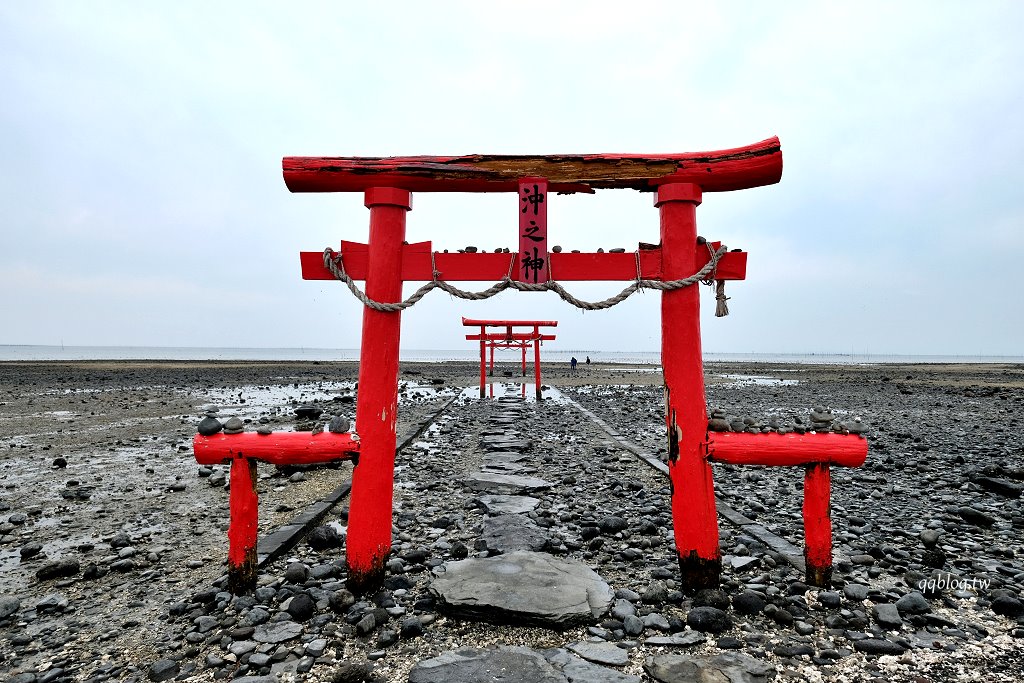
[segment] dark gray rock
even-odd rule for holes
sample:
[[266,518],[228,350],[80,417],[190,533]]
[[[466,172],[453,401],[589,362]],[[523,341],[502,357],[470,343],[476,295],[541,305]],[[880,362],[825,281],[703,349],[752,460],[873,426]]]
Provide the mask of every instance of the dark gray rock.
[[1020,600],[1013,596],[1004,594],[996,596],[992,601],[991,606],[992,611],[997,614],[1012,618],[1016,618],[1024,614],[1024,603]]
[[328,425],[328,431],[332,433],[345,433],[349,432],[351,428],[351,424],[348,418],[341,416],[333,416]]
[[541,651],[543,655],[552,665],[566,676],[570,682],[587,683],[642,683],[639,677],[625,674],[617,670],[596,664],[577,656],[562,648]]
[[612,593],[607,584],[592,570],[578,561],[561,559],[541,553],[515,551],[507,554],[488,558],[474,558],[446,563],[436,571],[429,590],[437,597],[438,608],[456,616],[490,622],[535,625],[559,628],[591,623],[606,612],[612,599]]
[[871,655],[896,655],[901,654],[906,650],[903,646],[895,642],[883,639],[871,638],[865,639],[854,641],[854,649],[860,652]]
[[760,613],[764,608],[767,602],[759,595],[755,591],[745,590],[732,598],[733,608],[739,613],[751,615]]
[[931,607],[926,598],[919,591],[911,591],[902,597],[895,603],[895,607],[899,610],[900,614],[907,615],[924,614],[931,611]]
[[843,587],[844,594],[847,600],[858,602],[865,600],[868,594],[868,587],[861,584],[848,583]]
[[989,527],[995,524],[995,518],[979,509],[967,506],[963,506],[957,509],[957,512],[964,521],[974,526],[985,527]]
[[244,424],[242,420],[236,416],[228,419],[223,425],[223,430],[225,434],[241,434],[244,430]]
[[9,595],[0,595],[0,619],[4,619],[16,613],[20,607],[20,601],[17,597]]
[[535,524],[530,518],[519,514],[505,514],[494,517],[488,517],[484,519],[480,538],[485,542],[488,550],[495,550],[501,552],[510,552],[519,550],[534,551],[542,550],[548,541],[550,535]]
[[544,490],[551,488],[551,483],[542,479],[534,477],[484,472],[478,472],[468,476],[464,481],[466,486],[472,490],[502,495],[522,495]]
[[197,429],[199,434],[205,436],[211,436],[220,432],[223,427],[222,423],[217,419],[213,417],[205,417],[198,425]]
[[726,612],[718,608],[707,606],[702,606],[691,609],[687,615],[687,623],[693,630],[702,632],[719,633],[728,629],[731,625],[731,620]]
[[256,642],[265,643],[279,643],[291,640],[301,635],[303,629],[301,624],[291,621],[278,621],[259,626],[255,631],[253,638]]
[[155,682],[166,681],[171,679],[178,675],[179,669],[179,663],[170,659],[162,659],[154,662],[150,665],[147,674],[149,680]]
[[672,654],[659,655],[647,658],[643,668],[652,678],[663,683],[764,683],[776,673],[774,667],[741,653],[728,652],[709,658]]
[[298,562],[290,562],[285,572],[284,577],[285,582],[291,584],[300,585],[306,582],[309,577],[309,569],[304,563]]
[[80,564],[78,560],[74,559],[63,559],[45,564],[36,571],[36,577],[40,580],[47,580],[59,578],[66,578],[78,574],[80,570]]
[[316,614],[316,607],[314,602],[310,596],[304,593],[300,593],[291,598],[288,604],[287,611],[295,621],[301,623],[309,620]]
[[627,651],[611,643],[601,642],[580,641],[568,645],[568,649],[586,660],[600,664],[615,666],[624,666],[629,660]]
[[417,662],[409,672],[408,683],[492,683],[496,680],[506,683],[567,683],[567,678],[539,653],[528,648],[500,646],[482,649],[467,648],[443,653],[439,656]]
[[302,405],[295,408],[293,412],[298,419],[314,419],[320,416],[323,412],[323,410],[317,407],[308,405]]
[[321,525],[312,530],[307,537],[307,542],[311,548],[319,551],[343,546],[344,538],[333,525]]
[[887,630],[898,630],[903,626],[903,622],[900,616],[899,610],[895,604],[882,603],[874,606],[874,611],[875,621],[881,626]]
[[705,642],[706,638],[702,633],[694,631],[684,631],[667,636],[656,636],[645,639],[644,644],[652,646],[681,647],[686,647],[696,645]]
[[528,513],[534,510],[540,501],[536,498],[528,496],[500,495],[483,495],[476,499],[486,512],[493,515],[508,514],[523,514]]

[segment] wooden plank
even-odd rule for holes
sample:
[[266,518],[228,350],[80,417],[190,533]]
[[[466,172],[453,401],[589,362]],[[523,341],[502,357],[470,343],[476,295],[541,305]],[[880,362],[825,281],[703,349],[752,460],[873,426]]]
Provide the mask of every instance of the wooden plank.
[[736,464],[778,466],[795,466],[819,463],[849,467],[858,467],[864,463],[868,450],[868,442],[860,436],[828,433],[804,434],[791,433],[787,434],[772,433],[754,434],[726,432],[708,432],[707,455],[710,461]]
[[420,192],[517,192],[520,178],[541,177],[549,180],[549,191],[562,193],[591,192],[597,189],[626,188],[649,192],[666,183],[695,183],[708,192],[746,189],[780,182],[783,165],[779,138],[773,137],[747,146],[715,151],[668,154],[471,155],[461,156],[365,157],[283,157],[282,166],[285,183],[291,192],[354,192],[376,187],[393,187]]
[[348,433],[322,432],[316,435],[309,432],[289,432],[275,431],[268,435],[246,432],[238,434],[228,434],[220,433],[212,436],[194,435],[193,446],[196,463],[210,465],[226,463],[237,457],[279,465],[313,464],[348,459],[359,452],[360,444]]
[[[498,282],[511,273],[515,281],[519,279],[518,255],[503,253],[435,253],[433,264],[431,260],[430,241],[403,246],[402,277],[403,281],[431,281],[433,266],[440,272],[439,279],[449,282],[471,281]],[[628,281],[636,279],[637,254],[633,252],[617,253],[562,253],[549,253],[551,278],[557,281]],[[355,280],[365,280],[369,255],[365,244],[342,241],[341,252],[346,272]],[[716,278],[726,280],[743,280],[746,274],[747,252],[733,251],[725,253],[718,263]],[[300,252],[302,278],[308,280],[334,280],[333,274],[323,266],[323,252]],[[639,250],[642,279],[661,280],[661,248]],[[698,245],[697,250],[702,253],[702,263],[708,262],[707,247]]]
[[490,344],[494,342],[525,341],[531,341],[539,338],[541,341],[553,341],[557,337],[554,335],[536,335],[532,333],[513,333],[510,335],[503,333],[493,333],[484,335],[478,334],[466,335],[466,340],[477,341],[484,341]]
[[464,326],[499,327],[539,327],[556,327],[559,323],[555,321],[514,320],[496,320],[470,319],[463,317],[462,322]]

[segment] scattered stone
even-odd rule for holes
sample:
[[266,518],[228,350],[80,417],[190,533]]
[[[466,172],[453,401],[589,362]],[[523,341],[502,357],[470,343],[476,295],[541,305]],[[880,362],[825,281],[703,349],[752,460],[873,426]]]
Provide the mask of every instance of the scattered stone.
[[348,433],[351,428],[350,420],[343,416],[337,415],[332,417],[328,424],[328,431],[332,433]]
[[961,518],[969,524],[981,527],[989,527],[995,524],[995,518],[982,511],[972,507],[966,506],[956,509]]
[[561,559],[541,553],[515,551],[510,553],[489,558],[474,558],[446,563],[436,572],[430,587],[431,593],[437,597],[440,609],[459,617],[497,623],[526,624],[561,628],[593,622],[606,612],[613,596],[607,584],[592,570],[578,561]]
[[623,666],[629,662],[628,654],[625,650],[613,644],[604,642],[593,642],[581,641],[569,645],[568,649],[585,659],[595,663],[613,666]]
[[924,614],[931,611],[931,607],[926,598],[919,591],[911,591],[899,599],[895,604],[901,615],[909,615]]
[[80,570],[80,564],[78,560],[74,559],[62,559],[56,561],[50,562],[39,568],[36,572],[37,579],[42,581],[59,578],[64,578],[76,575]]
[[644,670],[654,679],[663,683],[764,683],[775,675],[775,668],[746,654],[728,652],[709,658],[670,654],[648,657],[644,664]]
[[199,422],[197,429],[199,434],[205,436],[211,436],[217,434],[223,429],[223,425],[218,419],[208,416]]
[[730,628],[731,624],[731,620],[726,612],[718,608],[706,606],[692,608],[687,615],[687,624],[696,631],[715,633],[720,633]]
[[179,663],[170,659],[161,659],[152,663],[149,668],[147,675],[149,680],[155,682],[166,681],[171,679],[178,675],[179,671]]
[[901,654],[906,650],[903,646],[895,642],[884,639],[872,638],[866,638],[854,642],[854,649],[860,652],[871,655],[896,655]]
[[876,622],[881,626],[887,630],[898,630],[903,626],[903,622],[896,604],[882,603],[874,606],[874,613]]
[[10,595],[0,595],[0,620],[4,619],[16,613],[20,607],[20,601],[17,597]]
[[681,647],[686,647],[699,644],[705,642],[706,638],[702,633],[695,631],[685,631],[667,636],[657,636],[646,638],[643,643],[652,646]]
[[756,592],[749,590],[745,590],[732,598],[733,607],[736,611],[743,614],[752,615],[760,613],[764,608],[766,603],[765,599]]
[[301,624],[291,621],[280,621],[266,624],[258,627],[253,635],[253,639],[257,642],[262,643],[279,643],[294,639],[302,633],[303,629]]
[[331,548],[341,547],[344,542],[344,538],[333,525],[321,525],[312,530],[307,537],[307,542],[312,549],[319,551]]
[[502,495],[483,495],[476,499],[486,512],[491,515],[512,514],[525,514],[533,511],[540,501],[536,498],[528,496]]
[[482,649],[467,648],[443,653],[436,657],[417,662],[409,672],[408,683],[493,683],[497,672],[501,672],[500,679],[503,683],[567,683],[566,677],[552,666],[540,653],[523,647],[498,646]]

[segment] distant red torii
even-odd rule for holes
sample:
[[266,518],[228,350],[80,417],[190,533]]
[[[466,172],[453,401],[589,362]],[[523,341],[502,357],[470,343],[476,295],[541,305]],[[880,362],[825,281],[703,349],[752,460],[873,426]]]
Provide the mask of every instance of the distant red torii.
[[[480,341],[480,397],[485,398],[487,355],[487,350],[490,349],[490,369],[493,376],[494,352],[495,347],[519,347],[522,351],[522,367],[524,377],[526,369],[526,350],[532,344],[534,352],[535,394],[537,401],[542,400],[541,379],[540,346],[543,341],[555,340],[555,334],[545,335],[540,332],[540,327],[557,327],[558,321],[505,320],[487,320],[469,319],[462,317],[463,326],[480,328],[480,333],[473,335],[467,334],[465,339]],[[505,328],[505,332],[488,332],[488,328]],[[515,332],[513,328],[526,328],[526,332]]]

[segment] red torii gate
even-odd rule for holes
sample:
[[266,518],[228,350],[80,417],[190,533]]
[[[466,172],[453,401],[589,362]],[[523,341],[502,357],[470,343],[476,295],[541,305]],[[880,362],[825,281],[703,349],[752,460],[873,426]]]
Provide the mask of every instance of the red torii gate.
[[[858,466],[868,454],[866,440],[855,435],[709,433],[703,379],[698,288],[677,283],[713,266],[710,277],[718,281],[745,278],[746,253],[730,252],[697,237],[695,216],[704,192],[741,190],[776,183],[781,179],[783,153],[776,137],[749,146],[719,151],[662,155],[610,154],[587,155],[352,158],[326,157],[284,157],[284,181],[292,192],[362,192],[370,215],[369,244],[341,241],[340,254],[315,252],[300,254],[304,279],[342,279],[366,281],[356,421],[361,438],[360,461],[353,474],[346,554],[349,590],[364,592],[380,585],[390,549],[400,328],[401,283],[414,279],[445,288],[445,282],[499,280],[518,289],[555,284],[547,281],[614,280],[674,283],[662,292],[662,345],[673,519],[683,587],[694,588],[717,585],[722,567],[710,460],[759,465],[805,465],[805,516],[807,579],[823,586],[831,573],[831,527],[829,513],[829,465]],[[630,188],[653,193],[660,217],[660,245],[641,244],[635,253],[548,253],[546,204],[550,193],[592,192],[604,188]],[[413,192],[517,192],[520,244],[517,253],[434,253],[429,242],[405,244],[406,217]]]
[[[555,335],[545,335],[540,332],[541,327],[557,327],[557,321],[476,320],[463,317],[462,322],[464,326],[480,328],[480,332],[474,335],[466,334],[466,340],[480,341],[480,398],[485,398],[486,378],[486,350],[490,348],[490,372],[493,376],[494,362],[494,351],[495,347],[508,348],[520,348],[522,352],[522,367],[523,377],[526,373],[526,351],[532,345],[534,352],[534,365],[536,400],[542,400],[540,350],[542,341],[550,341],[555,339]],[[505,328],[505,332],[487,332],[488,327]],[[532,331],[514,333],[513,328],[532,328]]]

